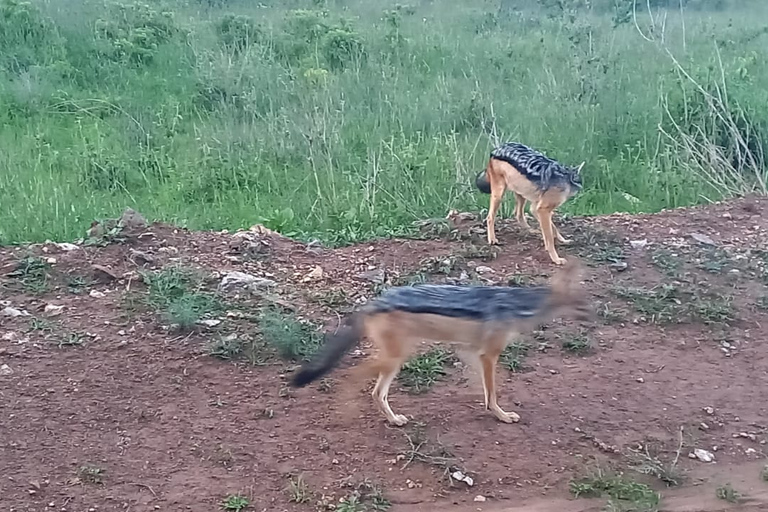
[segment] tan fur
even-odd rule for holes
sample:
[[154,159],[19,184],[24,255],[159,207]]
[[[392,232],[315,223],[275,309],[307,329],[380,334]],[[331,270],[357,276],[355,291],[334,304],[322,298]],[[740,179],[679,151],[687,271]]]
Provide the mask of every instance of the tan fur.
[[531,203],[531,213],[538,220],[544,243],[545,249],[553,263],[560,265],[564,264],[566,260],[560,257],[556,251],[554,239],[563,244],[569,244],[572,240],[565,239],[556,228],[552,220],[554,211],[568,199],[571,192],[569,188],[555,187],[542,191],[532,183],[513,166],[506,162],[491,158],[486,169],[486,178],[490,184],[491,190],[490,206],[486,221],[487,225],[488,244],[498,244],[495,232],[495,218],[506,190],[511,190],[515,195],[516,200],[515,209],[515,216],[520,225],[526,229],[531,229],[525,218],[524,211],[526,203]]
[[[426,314],[417,314],[399,311],[372,314],[364,319],[364,333],[372,342],[377,355],[353,370],[353,381],[378,375],[372,394],[375,402],[390,423],[397,426],[405,425],[409,419],[393,411],[388,400],[389,390],[401,367],[416,351],[422,341],[440,342],[458,345],[459,349],[475,354],[480,363],[485,405],[499,420],[508,423],[518,422],[520,418],[517,413],[504,411],[497,402],[495,375],[496,366],[501,354],[509,342],[522,333],[549,319],[543,316],[529,319],[503,322],[485,322]],[[550,303],[554,309],[548,314],[550,318],[556,314],[574,311],[580,319],[592,318],[585,294],[577,291],[580,265],[570,261],[566,268],[552,280]]]

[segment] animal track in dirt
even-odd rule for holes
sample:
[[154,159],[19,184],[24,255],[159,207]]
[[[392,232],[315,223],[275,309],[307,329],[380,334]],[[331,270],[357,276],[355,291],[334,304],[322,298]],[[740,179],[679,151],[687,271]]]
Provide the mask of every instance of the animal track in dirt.
[[[419,395],[394,385],[390,398],[396,410],[423,424],[429,443],[451,455],[449,465],[472,477],[473,486],[446,476],[446,467],[417,459],[403,468],[403,458],[413,450],[403,432],[386,425],[363,384],[348,381],[349,370],[369,352],[364,341],[326,381],[306,389],[288,390],[285,378],[319,339],[314,326],[336,329],[342,316],[390,285],[427,281],[523,284],[545,281],[553,271],[539,238],[520,234],[513,220],[497,224],[502,247],[486,250],[481,220],[469,220],[450,236],[437,239],[385,240],[336,249],[305,245],[260,228],[235,233],[191,232],[158,223],[89,244],[46,244],[0,249],[0,290],[2,305],[21,314],[0,316],[0,402],[0,459],[5,467],[0,493],[8,510],[177,510],[208,511],[219,507],[228,495],[246,495],[252,510],[317,510],[317,504],[353,497],[371,510],[378,491],[397,510],[516,510],[513,506],[530,503],[525,510],[599,510],[605,502],[568,499],[569,482],[597,465],[616,468],[662,492],[661,510],[720,510],[733,505],[715,498],[715,488],[729,482],[747,497],[740,510],[766,503],[765,490],[748,479],[751,470],[758,476],[766,445],[764,385],[768,364],[765,348],[768,263],[766,199],[746,198],[719,204],[647,215],[567,219],[559,224],[574,246],[560,249],[565,257],[577,255],[588,263],[587,288],[601,315],[584,333],[566,321],[556,321],[522,339],[526,348],[510,356],[509,369],[499,368],[499,404],[521,413],[520,424],[502,425],[483,409],[481,386],[473,367],[446,362],[444,374]],[[685,476],[681,489],[669,489],[652,477],[631,471],[629,454],[639,446],[655,446],[654,456],[668,464],[675,456],[681,426],[684,432],[679,467]],[[222,277],[235,271],[253,276],[262,285],[218,290]],[[290,484],[300,474],[307,500],[291,500]],[[714,453],[714,464],[687,457],[696,448]],[[582,338],[591,341],[588,352],[567,350]],[[278,344],[296,357],[285,359],[269,343]]]

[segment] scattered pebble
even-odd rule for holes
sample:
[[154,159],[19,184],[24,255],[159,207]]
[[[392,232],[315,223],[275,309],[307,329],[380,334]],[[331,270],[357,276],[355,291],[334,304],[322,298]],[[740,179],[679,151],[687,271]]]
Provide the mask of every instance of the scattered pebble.
[[693,459],[697,459],[702,462],[709,463],[714,461],[715,457],[713,453],[706,450],[700,449],[696,449],[691,454],[690,452],[689,457]]
[[715,411],[714,412],[714,408],[710,407],[706,407],[703,409],[705,413],[709,415],[713,415]]
[[222,291],[228,291],[239,288],[251,290],[256,290],[274,286],[277,284],[274,280],[253,276],[253,275],[237,271],[233,271],[224,275],[220,283],[219,288]]
[[14,317],[25,316],[30,316],[30,315],[27,311],[21,310],[8,306],[3,309],[2,312],[4,316],[8,316],[14,318]]
[[644,248],[647,244],[648,243],[647,239],[643,239],[641,240],[634,240],[630,241],[630,245],[634,248],[636,249],[640,249]]
[[643,383],[645,382],[643,377],[638,377],[636,380],[637,382],[642,384]]
[[12,368],[7,364],[4,364],[0,365],[0,376],[9,376],[13,374],[14,373]]
[[475,269],[476,272],[481,274],[486,273],[492,273],[495,271],[490,267],[482,265],[478,265]]
[[44,314],[50,317],[57,316],[63,312],[64,306],[62,305],[47,304],[44,309]]
[[221,324],[221,320],[215,319],[202,319],[197,322],[198,324],[203,325],[207,327],[215,327]]
[[89,292],[89,296],[93,298],[104,298],[105,296],[105,294],[104,293],[97,290],[92,290]]
[[468,486],[473,486],[474,482],[472,478],[458,470],[451,473],[451,477],[455,480],[457,481],[461,481],[465,482]]
[[484,502],[486,501],[486,497],[482,495],[477,495],[474,499],[473,501],[476,502]]
[[707,235],[699,233],[691,233],[690,236],[696,241],[704,245],[715,246],[717,245],[712,238]]

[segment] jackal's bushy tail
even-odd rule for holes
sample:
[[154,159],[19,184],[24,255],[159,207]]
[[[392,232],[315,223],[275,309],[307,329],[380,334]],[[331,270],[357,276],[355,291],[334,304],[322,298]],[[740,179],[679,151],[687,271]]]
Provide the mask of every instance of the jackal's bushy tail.
[[487,171],[488,170],[484,169],[476,176],[475,183],[477,187],[482,193],[489,194],[491,193],[491,186],[487,176]]
[[338,363],[345,353],[357,344],[362,336],[364,314],[356,313],[349,317],[343,326],[334,334],[326,336],[326,341],[312,360],[301,367],[291,378],[291,386],[296,387],[303,387],[330,372]]

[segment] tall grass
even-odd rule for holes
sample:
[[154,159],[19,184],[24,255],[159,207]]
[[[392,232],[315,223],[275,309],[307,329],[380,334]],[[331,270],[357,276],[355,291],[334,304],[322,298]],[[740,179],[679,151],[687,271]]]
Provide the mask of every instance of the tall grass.
[[94,218],[116,215],[128,205],[148,216],[198,229],[243,227],[259,221],[284,233],[340,243],[401,232],[417,217],[444,215],[449,208],[480,210],[488,201],[471,185],[495,140],[517,139],[573,166],[584,160],[585,191],[563,209],[576,214],[650,211],[711,200],[757,188],[766,170],[762,152],[768,140],[768,61],[759,57],[768,40],[764,22],[767,11],[760,3],[689,0],[685,8],[626,9],[632,0],[594,1],[589,9],[576,0],[556,2],[502,2],[423,1],[412,7],[385,2],[200,0],[153,2],[78,0],[51,0],[28,3],[0,0],[0,244],[79,237]]

